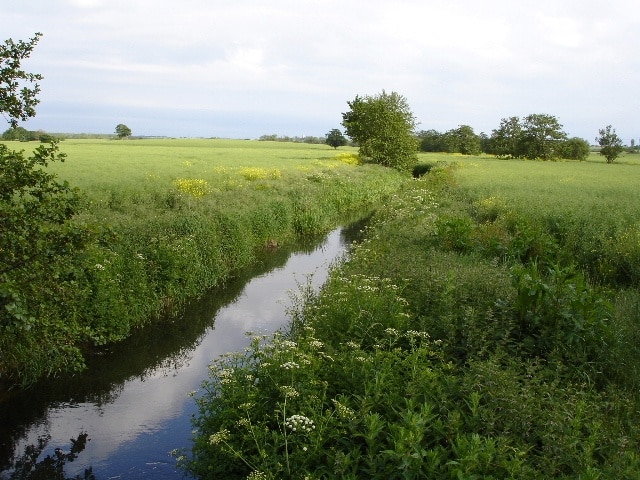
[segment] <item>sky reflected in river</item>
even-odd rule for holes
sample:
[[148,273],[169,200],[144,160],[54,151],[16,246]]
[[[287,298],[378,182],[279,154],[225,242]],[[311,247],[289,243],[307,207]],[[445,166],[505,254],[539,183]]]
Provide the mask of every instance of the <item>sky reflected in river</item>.
[[[175,459],[168,453],[172,450],[188,448],[191,435],[190,417],[196,411],[195,404],[189,393],[198,389],[212,360],[227,352],[241,350],[249,344],[245,332],[268,333],[284,326],[288,321],[286,310],[291,304],[291,294],[310,281],[316,288],[325,282],[330,264],[345,251],[347,242],[336,229],[322,244],[311,251],[291,254],[285,265],[251,279],[230,302],[209,313],[209,327],[200,332],[196,339],[187,338],[188,346],[180,347],[175,354],[157,360],[156,364],[138,371],[125,380],[110,384],[108,392],[102,391],[68,395],[66,400],[60,401],[61,394],[51,395],[59,398],[48,404],[47,412],[25,428],[25,436],[15,444],[15,453],[20,455],[28,444],[37,444],[39,437],[50,437],[40,456],[53,455],[56,448],[69,450],[70,440],[86,432],[89,438],[82,453],[64,468],[68,477],[83,476],[85,469],[91,468],[98,479],[183,478],[183,472],[175,470]],[[167,331],[167,335],[187,329],[190,318],[177,318]],[[9,474],[6,470],[0,476],[7,479]],[[90,376],[82,382],[91,382]]]

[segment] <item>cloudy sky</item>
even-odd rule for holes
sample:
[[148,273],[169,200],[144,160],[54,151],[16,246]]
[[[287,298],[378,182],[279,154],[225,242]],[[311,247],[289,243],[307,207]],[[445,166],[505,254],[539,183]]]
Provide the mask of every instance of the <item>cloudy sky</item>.
[[151,135],[256,138],[263,134],[319,136],[340,125],[341,115],[355,96],[395,91],[406,97],[422,129],[448,130],[464,123],[489,134],[504,117],[541,113],[556,115],[570,136],[580,136],[592,142],[599,129],[611,123],[625,142],[640,138],[640,126],[635,118],[640,114],[640,8],[636,0],[447,0],[179,0],[0,0],[0,38],[27,39],[38,31],[44,34],[30,59],[24,65],[28,71],[44,74],[38,115],[24,126],[54,132],[112,133],[117,123],[126,123],[136,135]]

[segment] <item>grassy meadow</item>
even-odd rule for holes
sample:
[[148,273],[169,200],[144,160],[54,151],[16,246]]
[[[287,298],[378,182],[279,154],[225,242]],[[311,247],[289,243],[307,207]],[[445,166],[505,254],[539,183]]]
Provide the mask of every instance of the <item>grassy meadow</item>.
[[[374,165],[359,165],[355,149],[334,150],[327,146],[248,141],[216,140],[65,140],[59,147],[67,156],[66,162],[50,164],[48,168],[82,192],[86,203],[74,222],[91,230],[93,239],[87,250],[73,253],[73,268],[61,267],[54,278],[44,278],[35,271],[26,273],[19,280],[23,294],[17,305],[29,320],[26,327],[4,334],[0,340],[0,383],[27,383],[46,375],[56,375],[75,371],[84,367],[83,352],[96,346],[119,341],[140,325],[178,311],[186,301],[223,282],[238,269],[256,261],[256,254],[267,247],[293,242],[298,238],[322,234],[347,219],[368,212],[390,195],[404,179],[397,172]],[[33,144],[6,142],[14,149],[35,148]]]
[[640,373],[639,296],[640,231],[636,188],[640,165],[591,162],[538,162],[428,154],[420,159],[432,167],[427,175],[405,182],[375,214],[366,232],[366,240],[341,264],[336,266],[319,295],[302,290],[292,306],[290,330],[268,337],[253,336],[249,350],[215,360],[208,380],[196,397],[199,407],[192,450],[178,457],[185,468],[200,478],[304,479],[410,479],[414,478],[503,479],[636,479],[640,468]]

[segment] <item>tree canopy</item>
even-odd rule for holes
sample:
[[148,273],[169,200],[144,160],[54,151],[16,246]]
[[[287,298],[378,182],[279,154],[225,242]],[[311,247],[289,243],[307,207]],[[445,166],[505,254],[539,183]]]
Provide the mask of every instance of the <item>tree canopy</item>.
[[350,110],[342,114],[344,127],[348,136],[359,145],[360,155],[364,158],[379,164],[405,171],[410,171],[417,162],[417,140],[414,133],[417,123],[405,97],[395,92],[387,93],[383,90],[380,94],[372,96],[356,96],[353,101],[348,102]]
[[504,158],[520,158],[550,160],[562,157],[562,146],[567,137],[566,133],[562,130],[562,126],[556,117],[548,114],[531,114],[522,119],[516,116],[502,119],[498,128],[492,131],[490,142],[491,153]]
[[123,124],[118,124],[115,129],[115,134],[116,132],[117,137],[121,139],[129,137],[133,134],[131,130],[127,125]]
[[326,144],[329,145],[335,149],[348,143],[347,140],[339,129],[332,129],[326,136]]
[[615,129],[610,124],[604,128],[599,130],[599,135],[596,139],[596,142],[601,146],[600,152],[606,159],[607,163],[613,163],[616,158],[623,152],[624,148],[621,140],[616,133]]
[[[7,352],[17,338],[35,338],[42,334],[45,323],[51,328],[45,330],[62,336],[61,345],[72,345],[81,332],[69,333],[64,319],[45,319],[46,313],[38,312],[39,304],[33,299],[45,292],[51,298],[61,292],[71,269],[71,258],[89,239],[88,230],[70,221],[80,209],[82,198],[77,190],[72,188],[65,182],[60,182],[46,168],[50,161],[64,161],[65,155],[58,151],[58,141],[51,136],[50,143],[39,145],[30,157],[22,151],[14,151],[0,143],[0,262],[0,351]],[[20,79],[30,81],[43,78],[35,74],[25,74],[19,63],[28,56],[40,35],[36,35],[29,43],[6,40],[0,50],[2,69],[0,80],[0,111],[16,131],[18,121],[34,116],[39,88],[16,90]],[[6,378],[10,354],[0,360],[0,378]],[[33,346],[32,356],[46,358],[49,352],[36,352]],[[51,373],[65,367],[51,364],[47,367]],[[49,348],[40,339],[32,345],[45,345],[43,349]]]
[[21,66],[21,61],[29,57],[33,49],[43,34],[37,33],[27,42],[20,40],[15,42],[11,39],[5,40],[0,47],[0,111],[7,119],[12,128],[17,128],[19,120],[25,121],[30,117],[35,116],[35,107],[39,102],[37,96],[41,90],[37,82],[43,78],[40,74],[29,73],[24,71]]

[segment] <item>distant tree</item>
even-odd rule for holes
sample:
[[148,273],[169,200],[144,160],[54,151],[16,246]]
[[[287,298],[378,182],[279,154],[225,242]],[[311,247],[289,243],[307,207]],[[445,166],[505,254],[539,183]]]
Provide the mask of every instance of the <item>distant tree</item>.
[[480,138],[474,133],[473,128],[467,125],[462,125],[448,132],[451,144],[450,151],[452,153],[460,153],[466,155],[477,155],[481,153],[481,147]]
[[520,155],[520,146],[522,138],[522,126],[519,117],[514,116],[502,119],[498,128],[493,130],[490,139],[491,149],[493,154],[500,158],[518,158]]
[[477,136],[479,136],[481,152],[488,153],[492,154],[491,139],[486,133],[482,132]]
[[24,141],[29,141],[35,139],[35,132],[29,131],[23,127],[19,126],[11,127],[4,132],[3,131],[2,138],[3,140]]
[[603,129],[599,129],[599,137],[596,137],[596,141],[600,146],[600,154],[606,158],[607,163],[613,163],[616,158],[623,152],[624,149],[622,141],[610,124]]
[[127,126],[123,124],[118,124],[115,129],[115,134],[116,132],[117,137],[121,139],[129,137],[133,134],[132,133],[131,129]]
[[416,124],[416,120],[405,97],[395,92],[388,94],[383,90],[381,94],[362,97],[358,96],[352,101],[348,102],[350,110],[343,114],[343,125],[348,136],[359,145],[360,155],[376,163],[403,171],[410,171],[417,162],[417,140],[414,134]]
[[561,144],[566,140],[566,134],[555,116],[543,114],[531,114],[521,120],[517,117],[503,118],[498,129],[493,130],[490,142],[492,152],[499,157],[506,158],[521,158],[551,160],[559,157]]
[[419,143],[419,147],[420,151],[425,152],[441,152],[446,151],[446,148],[444,138],[444,134],[435,130],[436,129],[432,129],[425,131],[420,131],[417,136]]
[[[28,58],[42,35],[41,33],[37,33],[27,42],[21,41],[15,42],[11,39],[5,40],[4,44],[0,45],[0,111],[7,120],[12,128],[17,128],[19,120],[25,121],[30,117],[35,116],[35,107],[39,102],[37,96],[40,91],[40,87],[37,81],[43,78],[40,74],[28,73],[21,68],[21,60]],[[29,88],[30,83],[34,85]]]
[[339,129],[333,129],[326,135],[326,139],[325,143],[336,149],[341,146],[345,146],[348,142],[347,140]]
[[259,137],[259,141],[277,141],[278,139],[278,135],[276,134],[266,134]]
[[563,142],[559,147],[559,152],[561,157],[567,159],[584,161],[590,156],[590,145],[585,139],[574,137]]
[[562,130],[562,126],[555,116],[544,114],[531,114],[524,118],[522,126],[522,134],[520,154],[526,158],[531,159],[553,160],[559,157],[559,146],[567,138],[566,133]]

